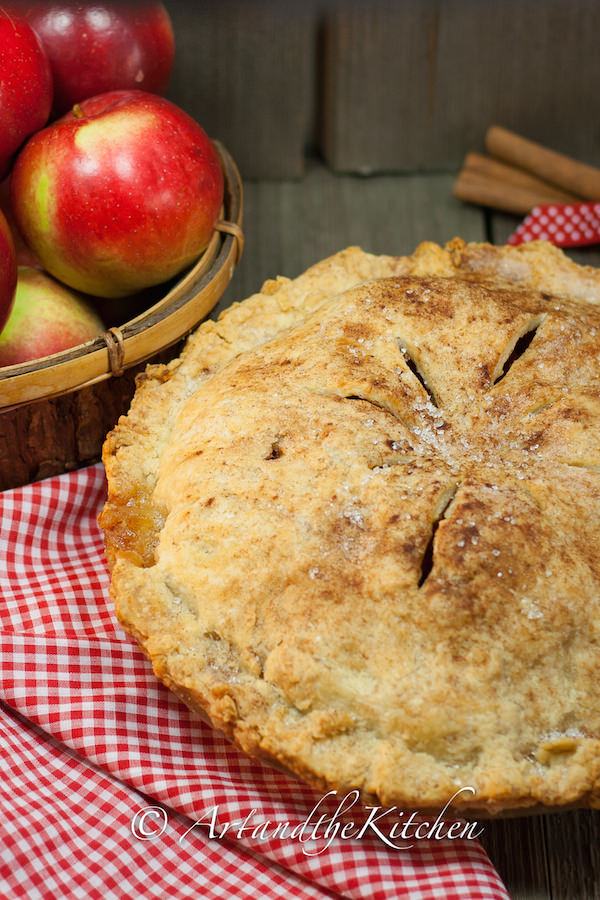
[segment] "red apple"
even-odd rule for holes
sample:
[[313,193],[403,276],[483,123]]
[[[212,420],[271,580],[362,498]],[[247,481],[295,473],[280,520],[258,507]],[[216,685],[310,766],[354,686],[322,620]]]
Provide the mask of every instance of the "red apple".
[[76,103],[94,95],[120,89],[139,89],[164,95],[168,85],[174,61],[174,38],[171,20],[163,4],[146,0],[96,0],[92,2],[75,2],[71,0],[34,0],[30,2],[24,1],[17,6],[24,17],[33,25],[49,57],[54,81],[54,116],[62,115]]
[[16,285],[16,266],[29,266],[37,268],[43,268],[25,242],[15,221],[10,200],[10,176],[0,183],[0,211],[4,216],[9,227],[14,245],[16,261],[14,280]]
[[80,344],[92,339],[104,331],[103,323],[87,301],[62,285],[40,270],[27,267],[19,267],[17,288],[14,305],[6,326],[0,334],[0,366],[14,365],[47,356]]
[[27,22],[19,16],[0,8],[0,180],[8,173],[14,155],[25,139],[46,124],[52,103],[52,81],[49,61],[36,34]]
[[223,176],[217,152],[204,131],[190,116],[166,99],[144,92],[113,92],[83,101],[82,105],[30,139],[17,158],[11,178],[11,198],[16,221],[27,243],[46,269],[65,284],[87,293],[107,297],[125,296],[177,275],[198,257],[210,239],[219,214],[223,193]]
[[4,327],[8,319],[13,304],[17,279],[17,266],[15,249],[10,228],[4,215],[0,211],[0,333]]

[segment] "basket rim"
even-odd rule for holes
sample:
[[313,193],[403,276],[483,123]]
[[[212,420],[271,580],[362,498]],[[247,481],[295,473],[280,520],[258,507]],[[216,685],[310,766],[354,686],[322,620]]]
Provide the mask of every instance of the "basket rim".
[[243,187],[238,169],[231,155],[219,141],[213,140],[221,161],[224,177],[224,198],[221,217],[206,248],[195,264],[174,283],[164,296],[147,309],[117,328],[109,329],[94,339],[54,354],[24,363],[0,368],[0,413],[34,401],[59,396],[113,377],[146,360],[184,338],[214,307],[230,281],[242,250]]

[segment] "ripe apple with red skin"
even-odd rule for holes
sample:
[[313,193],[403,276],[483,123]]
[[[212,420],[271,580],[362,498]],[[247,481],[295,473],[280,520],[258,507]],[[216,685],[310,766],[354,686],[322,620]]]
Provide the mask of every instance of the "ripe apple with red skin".
[[194,261],[209,242],[218,218],[223,196],[223,174],[216,150],[204,131],[189,115],[166,99],[144,92],[113,92],[83,101],[79,107],[31,138],[18,156],[11,177],[11,199],[15,219],[25,239],[46,270],[66,284],[89,294],[106,297],[125,296],[173,277]]
[[26,138],[46,124],[50,112],[52,100],[52,80],[49,61],[36,34],[28,23],[18,15],[14,15],[0,7],[0,180],[9,172],[13,156]]
[[27,267],[19,267],[17,289],[13,308],[7,323],[0,335],[0,366],[14,365],[47,356],[80,344],[92,339],[104,331],[103,322],[86,300],[53,279],[43,271]]
[[13,304],[17,280],[17,266],[15,249],[10,228],[4,215],[0,211],[0,333],[4,327],[9,317]]
[[[28,266],[39,268],[43,268],[25,242],[19,230],[14,217],[10,200],[10,175],[0,183],[0,211],[4,216],[10,230],[14,247],[16,258],[16,266]],[[16,282],[16,267],[15,268],[15,284]]]
[[50,60],[54,84],[53,116],[59,116],[83,99],[113,90],[138,89],[163,95],[168,87],[174,59],[174,37],[170,16],[162,3],[150,0],[96,0],[87,3],[70,0],[35,0],[16,4],[12,3],[35,29]]

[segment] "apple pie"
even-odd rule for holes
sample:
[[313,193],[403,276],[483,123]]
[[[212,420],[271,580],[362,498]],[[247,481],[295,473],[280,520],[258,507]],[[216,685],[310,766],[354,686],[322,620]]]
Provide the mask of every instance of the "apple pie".
[[150,366],[140,381],[129,413],[108,436],[103,453],[110,491],[102,516],[116,614],[150,659],[159,679],[244,751],[280,767],[320,790],[358,791],[366,802],[417,809],[441,808],[454,795],[456,808],[488,813],[575,806],[600,807],[600,270],[577,266],[559,250],[543,243],[503,248],[454,240],[444,248],[425,242],[409,257],[376,256],[351,247],[315,265],[297,278],[270,280],[253,296],[196,329],[180,357],[166,366]]

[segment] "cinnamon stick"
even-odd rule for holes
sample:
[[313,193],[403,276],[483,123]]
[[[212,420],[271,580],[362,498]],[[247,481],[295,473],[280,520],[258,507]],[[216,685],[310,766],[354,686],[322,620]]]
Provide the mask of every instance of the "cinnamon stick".
[[472,170],[462,169],[453,186],[453,195],[461,200],[520,215],[526,215],[536,206],[548,203],[558,202],[555,197],[521,185],[499,180]]
[[485,141],[487,151],[492,155],[506,162],[523,169],[552,184],[587,200],[600,200],[600,170],[545,147],[498,126],[493,126],[488,129]]
[[543,202],[549,202],[564,203],[581,201],[582,197],[559,189],[555,186],[534,176],[523,170],[479,153],[471,152],[464,157],[463,169],[481,175],[491,180],[518,186],[526,189],[539,196],[545,198]]

